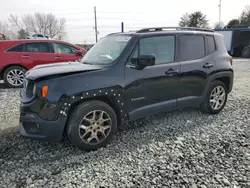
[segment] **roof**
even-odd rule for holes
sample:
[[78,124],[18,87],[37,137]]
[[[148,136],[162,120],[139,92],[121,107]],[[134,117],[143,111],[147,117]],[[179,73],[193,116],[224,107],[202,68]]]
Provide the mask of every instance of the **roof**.
[[42,39],[20,39],[18,40],[0,40],[0,42],[8,43],[9,42],[18,43],[33,42],[59,42],[67,44],[69,44],[78,48],[81,48],[85,50],[86,51],[86,49],[84,49],[84,48],[72,43],[61,40],[57,40],[53,39],[52,40],[50,39],[46,40]]
[[40,42],[50,41],[54,42],[52,41],[56,42],[61,41],[59,42],[64,42],[66,41],[57,40],[51,39],[53,40],[49,39],[45,40],[46,39],[20,39],[16,40],[17,39],[13,40],[2,40],[5,42],[29,42],[30,41],[35,42],[33,41]]
[[250,31],[250,27],[248,28],[227,28],[223,29],[225,28],[221,29],[215,29],[215,31]]
[[193,34],[197,33],[213,34],[215,33],[214,30],[208,29],[199,28],[183,27],[157,27],[153,28],[147,28],[141,29],[137,31],[125,32],[120,32],[108,34],[111,35],[146,35],[156,34],[167,33],[188,33]]

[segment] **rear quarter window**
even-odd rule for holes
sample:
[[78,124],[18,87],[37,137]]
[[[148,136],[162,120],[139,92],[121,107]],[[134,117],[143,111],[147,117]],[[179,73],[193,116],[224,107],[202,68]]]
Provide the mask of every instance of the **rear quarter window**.
[[214,37],[212,36],[206,36],[207,40],[208,50],[208,54],[210,54],[216,51],[216,47]]
[[23,44],[18,44],[20,45],[17,45],[13,47],[8,49],[7,52],[22,52],[23,50]]

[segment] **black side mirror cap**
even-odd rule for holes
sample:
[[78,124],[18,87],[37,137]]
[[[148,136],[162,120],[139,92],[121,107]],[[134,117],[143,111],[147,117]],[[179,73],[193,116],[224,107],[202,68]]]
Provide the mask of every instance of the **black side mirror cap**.
[[155,59],[156,59],[155,55],[142,55],[137,58],[132,58],[131,61],[132,64],[142,67],[151,66],[155,65]]

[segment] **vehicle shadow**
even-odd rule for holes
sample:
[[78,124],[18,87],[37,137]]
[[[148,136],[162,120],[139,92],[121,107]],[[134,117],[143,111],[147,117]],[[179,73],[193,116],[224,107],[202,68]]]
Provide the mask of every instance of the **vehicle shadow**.
[[0,82],[0,89],[6,89],[6,87],[4,83],[2,82]]
[[[14,87],[8,87],[2,82],[0,82],[0,89],[14,89]],[[21,86],[17,88],[23,88]]]
[[[14,164],[20,160],[22,160],[24,164],[28,165],[32,162],[32,165],[45,165],[49,167],[52,163],[60,161],[66,161],[73,158],[76,159],[73,165],[83,165],[94,160],[97,162],[107,158],[117,158],[125,152],[137,152],[142,147],[157,142],[161,142],[163,143],[173,141],[175,136],[181,136],[185,133],[190,132],[201,126],[200,120],[195,119],[190,122],[190,115],[199,117],[203,117],[207,121],[214,121],[215,118],[206,118],[209,116],[201,113],[198,109],[186,109],[179,111],[175,111],[155,116],[149,117],[123,125],[118,130],[111,142],[106,147],[90,152],[85,152],[74,146],[65,138],[60,142],[45,142],[22,138],[19,134],[19,128],[17,127],[6,129],[0,132],[0,167],[2,162],[6,169],[10,170],[16,167],[12,165],[9,166],[9,161]],[[68,168],[72,163],[68,164],[64,162],[60,168]],[[202,125],[204,125],[203,121]]]

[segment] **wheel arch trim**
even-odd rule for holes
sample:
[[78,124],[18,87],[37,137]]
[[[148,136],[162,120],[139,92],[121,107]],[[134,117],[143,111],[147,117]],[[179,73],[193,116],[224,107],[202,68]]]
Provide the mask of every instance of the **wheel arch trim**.
[[221,78],[229,78],[229,85],[228,92],[229,94],[232,90],[233,86],[234,74],[233,70],[229,70],[225,71],[219,72],[213,74],[209,76],[204,90],[202,96],[203,100],[204,99],[212,82]]
[[65,96],[60,99],[59,106],[60,104],[59,116],[67,117],[67,121],[66,121],[64,129],[64,133],[65,133],[70,114],[76,107],[84,102],[88,101],[93,100],[101,101],[106,103],[113,108],[117,116],[118,125],[123,124],[126,120],[128,116],[128,114],[126,113],[124,96],[123,93],[124,92],[122,88],[118,87],[111,87],[113,88],[98,89],[90,91],[86,91],[72,95],[68,96]]

